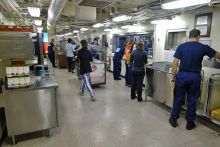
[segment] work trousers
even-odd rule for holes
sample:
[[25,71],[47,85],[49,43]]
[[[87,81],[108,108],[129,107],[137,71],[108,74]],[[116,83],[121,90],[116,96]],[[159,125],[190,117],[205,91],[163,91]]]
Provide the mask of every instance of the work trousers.
[[137,86],[138,84],[137,89],[138,101],[142,101],[143,100],[142,97],[142,90],[143,82],[145,74],[145,71],[132,71],[132,79],[131,94],[131,99],[134,99],[135,97],[136,84]]
[[130,85],[132,84],[128,84],[128,80],[129,72],[129,68],[127,62],[128,61],[125,61],[125,65],[126,69],[125,74],[125,84]]
[[75,67],[75,61],[72,61],[75,59],[72,57],[67,57],[68,65],[68,70],[69,72],[74,71]]
[[51,54],[49,51],[48,55],[48,59],[49,58],[53,66],[54,68],[55,66],[55,53],[51,52]]
[[95,96],[93,89],[91,87],[89,80],[89,73],[88,73],[81,75],[82,77],[82,84],[80,88],[81,95],[82,94],[84,94],[84,89],[87,88],[90,93],[90,96],[93,97]]
[[113,58],[113,75],[114,79],[117,79],[115,80],[119,79],[119,78],[121,74],[121,59]]
[[171,115],[171,117],[175,119],[179,119],[180,115],[180,108],[182,103],[183,97],[184,99],[186,92],[187,94],[187,101],[188,103],[186,117],[185,117],[187,121],[194,121],[196,117],[196,104],[197,100],[200,96],[201,92],[200,90],[201,80],[201,75],[196,73],[179,72],[176,77],[175,87],[174,92],[174,98],[173,107]]

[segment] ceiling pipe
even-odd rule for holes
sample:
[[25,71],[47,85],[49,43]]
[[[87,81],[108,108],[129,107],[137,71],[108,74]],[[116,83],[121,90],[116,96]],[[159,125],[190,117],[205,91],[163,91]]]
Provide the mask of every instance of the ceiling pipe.
[[48,16],[47,25],[47,29],[51,30],[52,29],[55,27],[56,23],[56,22],[58,19],[62,11],[68,0],[52,0],[48,10]]

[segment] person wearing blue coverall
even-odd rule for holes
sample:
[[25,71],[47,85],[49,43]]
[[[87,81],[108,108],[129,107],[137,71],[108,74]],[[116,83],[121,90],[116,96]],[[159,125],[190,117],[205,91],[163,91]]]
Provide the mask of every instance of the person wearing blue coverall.
[[147,44],[148,48],[151,48],[150,38],[148,38],[146,37],[144,42],[146,46]]
[[[99,54],[97,54],[97,51],[93,50],[91,50],[92,55],[95,59],[99,60]],[[99,41],[95,38],[94,37],[94,42],[91,43],[91,45],[99,45],[98,42]]]
[[[75,50],[77,50],[79,47],[80,46],[76,44],[75,41],[72,41],[71,44],[76,46]],[[76,53],[75,51],[74,54],[75,58],[77,54]]]
[[[207,55],[210,58],[220,58],[220,53],[217,52],[213,49],[207,45],[204,45],[198,42],[200,37],[200,31],[196,29],[195,29],[190,32],[189,37],[189,42],[184,43],[178,46],[178,47],[174,55],[174,59],[172,67],[172,77],[170,82],[175,82],[174,97],[173,107],[169,121],[172,127],[176,127],[177,125],[177,119],[179,119],[180,115],[180,108],[182,103],[183,97],[184,99],[186,92],[187,94],[187,101],[188,103],[186,117],[185,117],[187,121],[186,129],[189,130],[194,129],[195,125],[194,121],[196,117],[196,104],[197,100],[200,96],[201,93],[200,89],[201,81],[201,75],[202,63],[203,57]],[[176,73],[179,62],[180,60],[179,71],[176,76]]]
[[117,48],[114,55],[113,62],[113,76],[114,80],[121,80],[121,78],[119,78],[121,74],[121,60],[123,57],[125,50],[125,44],[124,46],[125,42],[125,38],[120,38],[120,43]]
[[48,43],[48,57],[50,60],[54,68],[55,66],[56,68],[55,63],[55,52],[56,50],[54,44],[54,39],[51,39],[51,42]]

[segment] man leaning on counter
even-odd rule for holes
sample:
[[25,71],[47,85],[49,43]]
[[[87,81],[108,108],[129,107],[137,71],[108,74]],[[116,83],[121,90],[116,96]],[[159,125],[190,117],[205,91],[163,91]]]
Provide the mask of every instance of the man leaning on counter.
[[[188,103],[186,117],[185,117],[187,121],[186,129],[188,130],[192,130],[195,126],[194,119],[195,121],[196,115],[196,104],[197,100],[200,96],[201,75],[202,63],[203,57],[207,55],[210,58],[220,58],[220,53],[216,51],[207,45],[204,45],[198,42],[200,38],[200,31],[196,29],[195,29],[190,32],[189,37],[189,42],[184,43],[178,46],[178,47],[174,55],[174,60],[172,66],[172,75],[171,82],[175,82],[174,97],[173,107],[169,121],[172,127],[176,127],[177,125],[177,119],[179,119],[180,115],[180,109],[182,101],[185,96],[185,95],[187,91],[187,101]],[[179,63],[180,60],[179,72],[176,74],[177,68]]]

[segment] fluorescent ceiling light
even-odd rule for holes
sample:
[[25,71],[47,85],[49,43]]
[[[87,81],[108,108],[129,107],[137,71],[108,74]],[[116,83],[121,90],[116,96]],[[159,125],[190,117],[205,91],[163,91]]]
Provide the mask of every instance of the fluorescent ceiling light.
[[138,26],[138,24],[136,23],[134,23],[133,26]]
[[73,33],[78,33],[79,31],[78,30],[74,30]]
[[164,23],[168,21],[167,19],[162,19],[164,20],[155,20],[150,22],[151,24]]
[[34,20],[35,25],[40,26],[42,25],[42,20]]
[[33,17],[40,17],[40,8],[34,7],[27,7],[30,15]]
[[69,33],[67,34],[72,35],[74,33]]
[[60,36],[58,35],[57,35],[55,36]]
[[170,2],[162,4],[161,7],[163,9],[174,9],[187,7],[192,6],[204,4],[211,2],[211,0],[178,0],[176,1]]
[[104,29],[104,31],[111,31],[113,29]]
[[120,27],[123,29],[127,29],[131,27],[130,25],[125,25]]
[[76,38],[78,36],[73,36]]
[[121,15],[123,16],[120,16],[113,18],[113,21],[117,22],[122,21],[128,20],[132,18],[131,17],[126,15]]
[[103,23],[98,23],[92,26],[95,28],[98,28],[104,25]]
[[87,28],[82,28],[79,30],[83,31],[87,31],[89,29]]
[[43,29],[42,27],[38,27],[37,29],[39,33],[41,33]]

